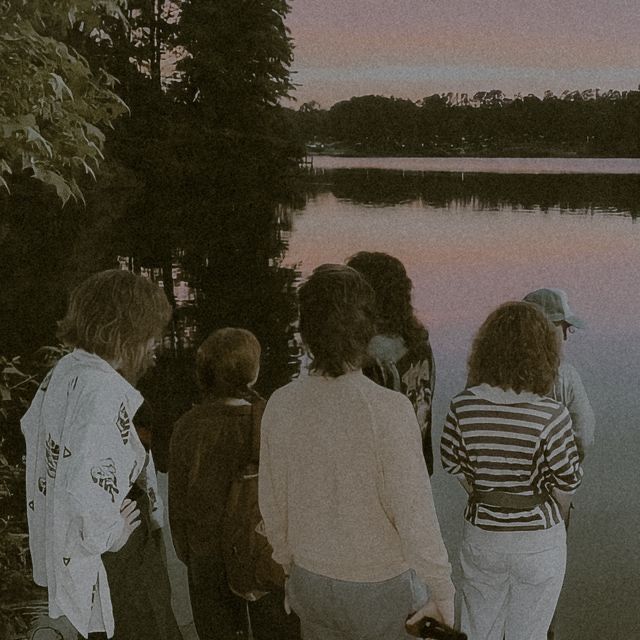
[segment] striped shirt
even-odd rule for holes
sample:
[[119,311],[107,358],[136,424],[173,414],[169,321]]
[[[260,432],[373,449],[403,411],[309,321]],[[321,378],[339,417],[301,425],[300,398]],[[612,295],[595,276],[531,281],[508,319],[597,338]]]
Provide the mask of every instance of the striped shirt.
[[547,496],[546,500],[532,508],[497,507],[470,501],[464,515],[466,520],[482,529],[493,531],[521,531],[546,529],[563,521],[557,505],[550,493],[555,488],[571,494],[581,483],[582,473],[569,414],[566,408],[555,400],[528,393],[517,394],[484,384],[466,389],[452,400],[445,424],[441,444],[441,457],[444,469],[454,475],[462,475],[473,490],[509,492],[519,495],[536,495]]

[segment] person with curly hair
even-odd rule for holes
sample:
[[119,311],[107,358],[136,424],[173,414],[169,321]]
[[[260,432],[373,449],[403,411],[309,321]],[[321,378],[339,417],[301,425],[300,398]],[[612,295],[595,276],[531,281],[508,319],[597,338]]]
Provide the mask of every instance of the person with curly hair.
[[431,435],[433,398],[435,387],[435,364],[428,331],[416,316],[412,304],[412,283],[402,262],[393,256],[380,252],[359,252],[347,260],[347,265],[360,272],[375,291],[376,334],[371,338],[367,350],[369,358],[363,369],[364,373],[379,384],[402,393],[411,400],[420,426],[423,452],[429,475],[433,474],[434,460]]
[[[48,587],[50,618],[66,617],[83,638],[118,636],[130,640],[150,637],[175,640],[180,634],[171,610],[166,569],[158,571],[166,586],[162,607],[157,607],[163,585],[151,577],[141,553],[131,553],[130,546],[155,554],[146,543],[154,529],[162,526],[162,505],[159,501],[153,461],[137,435],[134,421],[144,399],[132,385],[152,363],[154,348],[170,318],[172,309],[158,285],[131,272],[113,269],[93,274],[72,291],[66,315],[59,323],[58,338],[74,350],[60,359],[43,381],[21,423],[26,442],[26,489],[30,547],[35,583]],[[125,571],[124,585],[136,596],[122,603],[122,593],[111,593],[110,588]],[[137,574],[149,577],[148,583],[126,584],[131,578],[130,568],[133,561],[144,564]],[[122,627],[123,614],[129,623],[135,617],[139,633],[129,633],[133,626]],[[130,558],[123,570],[121,558]]]
[[299,615],[304,640],[367,638],[371,640],[398,640],[408,638],[404,620],[414,612],[412,623],[428,615],[452,625],[454,592],[450,568],[433,503],[430,481],[421,451],[420,431],[412,405],[405,396],[380,386],[362,374],[362,367],[375,327],[373,289],[357,271],[345,265],[321,265],[299,289],[299,325],[302,339],[311,356],[311,374],[297,379],[273,393],[263,415],[259,478],[259,504],[274,557],[289,575],[286,590],[291,608]]
[[452,399],[441,442],[441,458],[445,470],[457,477],[469,495],[460,556],[462,571],[461,598],[461,629],[476,640],[544,640],[561,590],[566,564],[566,533],[564,523],[573,494],[581,483],[582,471],[568,411],[561,403],[548,397],[556,376],[560,359],[560,341],[556,330],[539,308],[527,302],[507,302],[491,313],[476,334],[469,359],[467,388]]

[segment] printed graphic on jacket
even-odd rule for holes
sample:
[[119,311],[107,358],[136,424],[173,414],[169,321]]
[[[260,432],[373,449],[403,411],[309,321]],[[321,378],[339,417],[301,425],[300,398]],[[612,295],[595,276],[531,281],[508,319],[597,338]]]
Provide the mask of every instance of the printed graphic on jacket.
[[39,390],[40,391],[44,393],[47,389],[52,376],[53,370],[52,368],[45,376],[43,380],[40,385]]
[[78,381],[78,377],[77,376],[75,377],[69,381],[69,384],[67,390],[67,396],[69,396],[72,390],[74,392]]
[[405,387],[405,393],[412,403],[424,437],[426,431],[430,425],[430,415],[432,403],[431,374],[431,369],[429,360],[425,359],[409,367],[402,377],[403,386]]
[[46,446],[45,447],[46,452],[47,474],[51,479],[56,477],[57,466],[60,452],[60,445],[54,441],[50,434],[47,434]]
[[119,494],[119,490],[117,486],[116,467],[112,458],[108,458],[100,460],[99,464],[91,468],[91,475],[93,482],[98,484],[102,488],[109,493],[113,502],[115,502],[115,494]]
[[116,425],[119,431],[124,444],[127,444],[131,427],[131,422],[125,407],[124,403],[121,403],[118,415],[116,422]]

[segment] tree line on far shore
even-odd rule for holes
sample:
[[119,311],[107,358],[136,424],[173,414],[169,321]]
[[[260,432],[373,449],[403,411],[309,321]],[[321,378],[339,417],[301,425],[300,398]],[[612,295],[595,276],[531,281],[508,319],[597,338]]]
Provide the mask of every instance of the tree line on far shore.
[[418,101],[377,95],[360,96],[336,103],[330,109],[323,109],[314,101],[302,104],[298,109],[287,111],[292,126],[312,151],[328,153],[437,156],[446,155],[475,155],[548,156],[581,155],[634,157],[640,155],[640,86],[638,91],[578,92],[564,92],[560,97],[548,92],[541,98],[531,94],[507,99],[501,91],[480,92],[470,100],[463,94],[462,99],[444,94],[435,94]]

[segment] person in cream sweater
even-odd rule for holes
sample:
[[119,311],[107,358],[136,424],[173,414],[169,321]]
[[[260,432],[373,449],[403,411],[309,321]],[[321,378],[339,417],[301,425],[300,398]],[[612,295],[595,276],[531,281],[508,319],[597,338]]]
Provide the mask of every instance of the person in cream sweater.
[[324,265],[316,269],[299,290],[300,332],[312,359],[310,375],[295,380],[273,394],[263,415],[259,486],[260,507],[275,560],[284,566],[289,576],[286,590],[290,606],[300,617],[304,640],[363,638],[391,640],[408,637],[404,622],[413,614],[414,621],[428,615],[448,624],[453,624],[454,594],[451,569],[435,512],[430,483],[422,453],[420,430],[411,402],[400,393],[379,386],[364,375],[360,367],[374,331],[371,288],[357,271],[343,265]]

